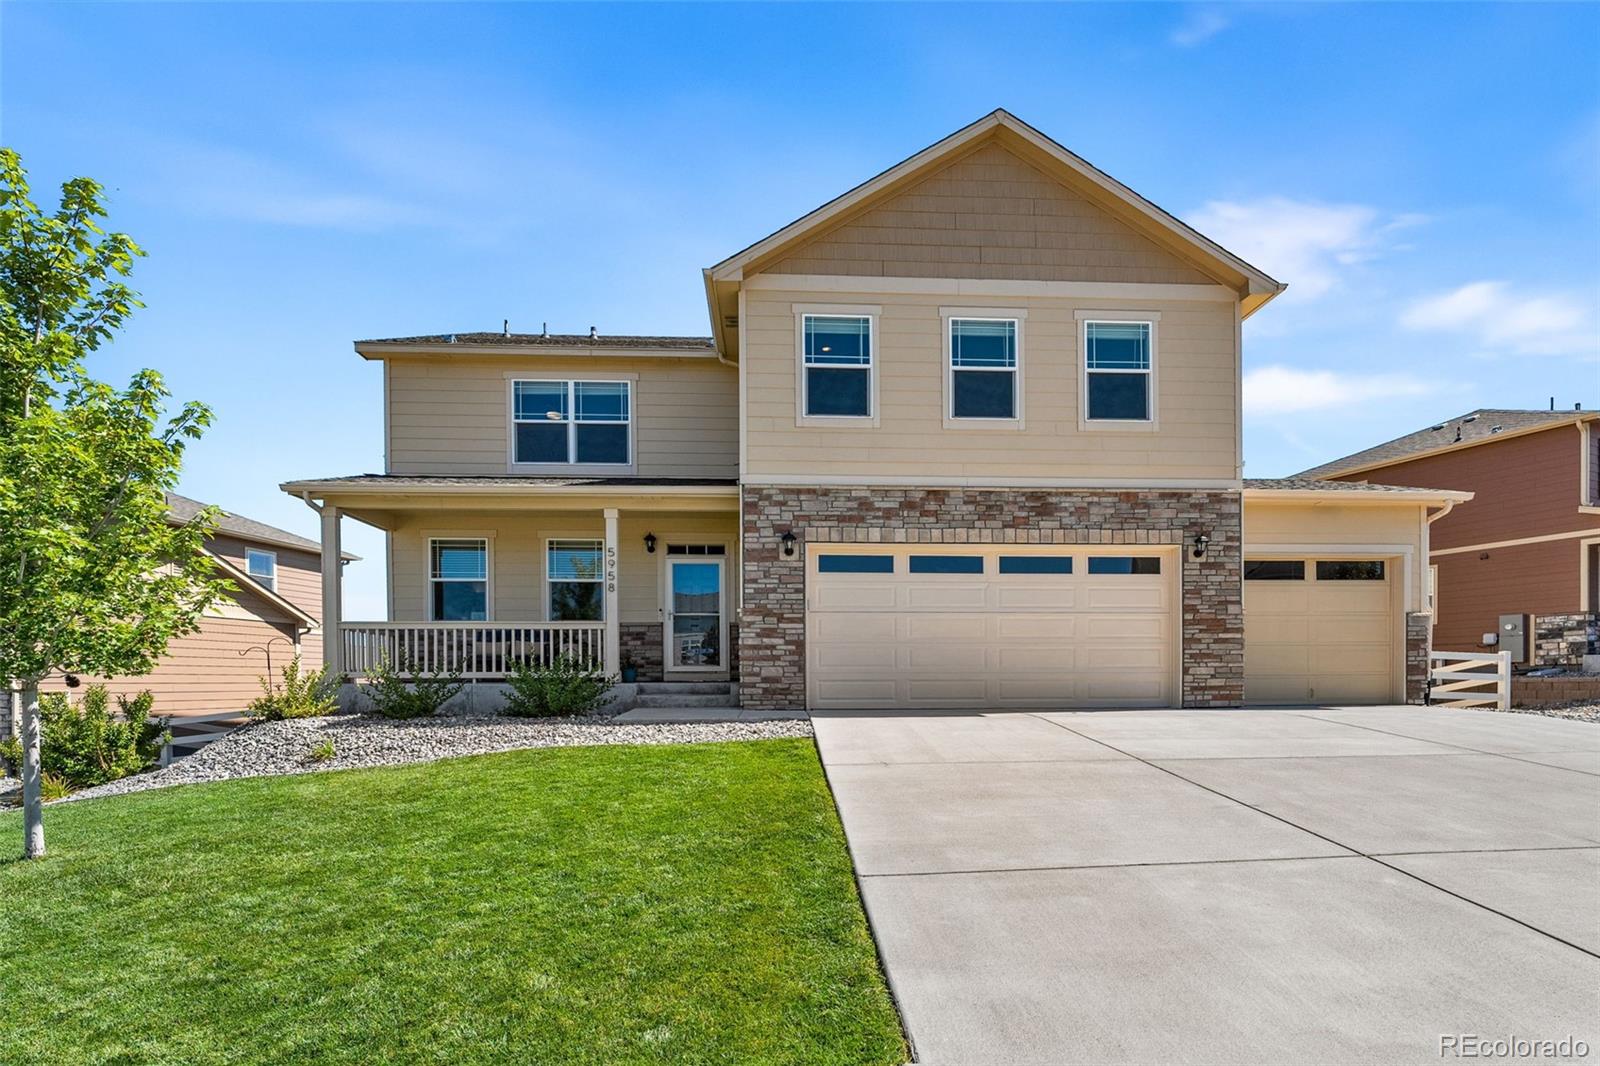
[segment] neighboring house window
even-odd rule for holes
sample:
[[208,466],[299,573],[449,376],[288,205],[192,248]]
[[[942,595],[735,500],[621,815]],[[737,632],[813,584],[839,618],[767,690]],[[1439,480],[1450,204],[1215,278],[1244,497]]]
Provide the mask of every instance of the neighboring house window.
[[1085,412],[1088,421],[1146,422],[1152,420],[1153,323],[1147,322],[1100,321],[1086,320],[1084,324]]
[[619,381],[519,380],[513,382],[514,462],[524,464],[630,465],[631,461],[631,382]]
[[430,539],[430,612],[433,621],[488,621],[488,543],[487,539]]
[[598,540],[550,540],[547,546],[547,574],[549,621],[595,621],[603,618],[603,572],[604,544]]
[[277,558],[274,552],[250,549],[245,552],[246,570],[250,577],[263,587],[270,591],[275,591]]
[[1013,319],[950,318],[949,323],[950,417],[958,419],[1017,419],[1018,321]]
[[802,318],[803,342],[803,412],[806,417],[872,417],[873,336],[871,316],[804,314]]

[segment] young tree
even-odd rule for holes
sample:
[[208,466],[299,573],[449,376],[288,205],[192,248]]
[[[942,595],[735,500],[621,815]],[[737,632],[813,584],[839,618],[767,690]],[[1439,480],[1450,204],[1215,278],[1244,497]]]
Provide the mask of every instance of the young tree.
[[45,677],[63,672],[105,676],[148,673],[173,637],[190,631],[227,585],[217,579],[203,542],[215,524],[211,512],[182,527],[169,524],[164,492],[176,484],[184,449],[210,423],[210,410],[194,402],[165,419],[166,390],[156,372],[142,369],[123,390],[91,379],[84,362],[141,304],[122,280],[141,251],[124,233],[104,234],[97,222],[106,216],[100,185],[85,177],[64,182],[59,210],[47,216],[30,200],[26,174],[14,150],[0,148],[0,682],[22,690],[25,854],[33,858],[45,853],[39,775],[38,685]]

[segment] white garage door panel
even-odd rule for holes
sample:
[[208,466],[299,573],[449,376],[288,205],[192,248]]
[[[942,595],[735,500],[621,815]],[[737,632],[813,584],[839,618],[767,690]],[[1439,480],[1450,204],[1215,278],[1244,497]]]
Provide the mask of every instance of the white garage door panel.
[[1396,660],[1398,634],[1396,591],[1397,566],[1387,565],[1384,580],[1315,580],[1315,557],[1305,559],[1305,580],[1250,580],[1244,581],[1246,702],[1253,703],[1384,703],[1398,698]]
[[[812,705],[819,709],[1171,706],[1175,703],[1175,559],[1165,557],[1161,574],[1088,575],[1088,556],[1142,554],[1128,549],[1074,550],[1072,574],[998,574],[1000,556],[1029,554],[1025,547],[959,550],[897,546],[870,553],[895,557],[894,574],[821,573],[814,558],[832,553],[818,546],[808,572],[808,674]],[[911,574],[909,557],[958,554],[983,559],[983,574]]]

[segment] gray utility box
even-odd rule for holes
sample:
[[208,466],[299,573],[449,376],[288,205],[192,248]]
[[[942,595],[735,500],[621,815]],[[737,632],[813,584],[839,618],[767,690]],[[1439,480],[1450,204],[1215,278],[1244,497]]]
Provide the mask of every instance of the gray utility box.
[[1498,630],[1499,640],[1499,650],[1511,652],[1510,661],[1514,664],[1527,664],[1530,660],[1529,637],[1531,628],[1529,616],[1524,614],[1504,614],[1499,616]]

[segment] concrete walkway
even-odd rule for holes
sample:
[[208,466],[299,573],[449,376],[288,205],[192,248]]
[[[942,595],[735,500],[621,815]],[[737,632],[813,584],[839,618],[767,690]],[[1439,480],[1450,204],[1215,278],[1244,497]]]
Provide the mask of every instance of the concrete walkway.
[[1395,708],[1057,713],[812,715],[817,741],[844,822],[870,920],[919,1060],[932,1063],[1441,1062],[1441,1037],[1580,1039],[1600,1058],[1600,727],[1533,715]]

